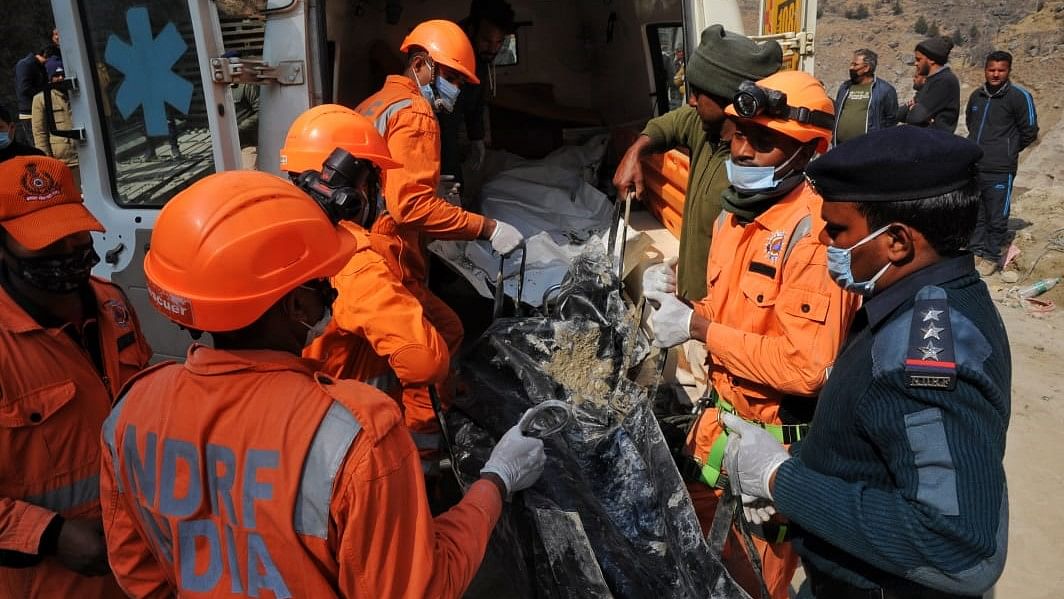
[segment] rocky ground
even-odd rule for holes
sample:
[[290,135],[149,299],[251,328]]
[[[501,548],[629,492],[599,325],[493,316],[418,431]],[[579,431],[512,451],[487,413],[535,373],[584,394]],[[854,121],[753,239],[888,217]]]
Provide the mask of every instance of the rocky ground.
[[[962,83],[962,107],[970,92],[983,83],[982,59],[991,49],[1006,49],[1014,54],[1013,80],[1028,88],[1035,98],[1041,129],[1040,140],[1021,156],[1010,226],[1015,232],[1015,245],[1020,251],[1004,276],[994,275],[986,279],[1009,331],[1013,365],[1012,414],[1006,459],[1011,511],[1009,556],[1005,572],[994,592],[995,598],[1047,598],[1059,596],[1064,583],[1059,540],[1064,534],[1064,518],[1057,506],[1064,493],[1064,478],[1057,439],[1064,427],[1064,381],[1061,377],[1064,352],[1064,284],[1037,298],[1054,303],[1056,308],[1047,314],[1015,300],[1009,291],[1040,279],[1064,275],[1064,126],[1060,93],[1064,80],[1064,1],[1027,0],[1012,2],[1006,0],[864,1],[870,15],[865,19],[853,19],[861,1],[820,0],[821,16],[818,20],[816,72],[833,94],[843,80],[854,48],[869,47],[880,55],[879,75],[893,83],[903,100],[911,97],[912,51],[923,37],[912,29],[918,18],[937,23],[942,34],[961,33],[962,43],[955,48],[950,61]],[[958,133],[966,131],[962,120]]]

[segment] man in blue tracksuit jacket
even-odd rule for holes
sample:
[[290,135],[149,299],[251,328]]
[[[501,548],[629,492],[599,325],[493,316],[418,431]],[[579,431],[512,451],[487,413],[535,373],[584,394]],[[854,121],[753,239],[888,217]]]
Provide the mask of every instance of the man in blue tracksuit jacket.
[[862,48],[855,51],[849,70],[849,78],[840,85],[834,102],[836,118],[832,141],[833,146],[868,132],[895,126],[897,122],[898,102],[896,90],[890,83],[875,76],[879,56],[874,51]]
[[976,265],[981,275],[985,276],[997,271],[1002,259],[1002,249],[1007,241],[1007,226],[1010,209],[1013,183],[1017,168],[1019,153],[1036,140],[1039,128],[1034,103],[1030,92],[1010,81],[1012,57],[1008,52],[996,51],[988,55],[985,62],[985,84],[971,93],[965,113],[969,139],[983,148],[984,155],[978,166],[982,201],[979,217],[969,248],[976,256]]

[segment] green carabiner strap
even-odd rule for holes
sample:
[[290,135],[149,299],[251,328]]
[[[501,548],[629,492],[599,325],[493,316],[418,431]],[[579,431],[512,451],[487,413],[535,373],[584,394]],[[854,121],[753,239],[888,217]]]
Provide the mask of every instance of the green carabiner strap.
[[[727,444],[727,430],[722,428],[721,434],[715,440],[700,471],[699,480],[712,488],[724,488],[728,477],[722,475],[723,460]],[[801,439],[808,432],[808,424],[792,425],[784,425],[760,422],[744,419],[763,428],[781,443],[789,445]],[[722,411],[737,414],[734,406],[721,398],[714,388],[710,394],[710,403]]]

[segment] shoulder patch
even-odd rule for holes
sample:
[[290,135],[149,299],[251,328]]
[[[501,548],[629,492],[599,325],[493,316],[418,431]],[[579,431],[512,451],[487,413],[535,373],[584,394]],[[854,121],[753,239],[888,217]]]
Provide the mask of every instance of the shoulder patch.
[[949,308],[945,291],[938,287],[926,286],[917,293],[910,324],[908,350],[905,361],[905,372],[908,387],[938,388],[952,390],[956,384],[956,367],[953,336]]
[[783,243],[786,236],[786,232],[782,230],[778,230],[771,233],[765,243],[765,258],[772,263],[776,263],[780,256],[784,247]]

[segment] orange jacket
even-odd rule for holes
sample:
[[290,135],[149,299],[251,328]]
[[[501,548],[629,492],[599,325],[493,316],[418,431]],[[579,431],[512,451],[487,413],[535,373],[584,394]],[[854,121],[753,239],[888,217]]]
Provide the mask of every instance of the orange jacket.
[[[36,556],[43,531],[58,513],[67,518],[99,518],[99,431],[122,384],[147,364],[152,352],[140,330],[137,320],[121,289],[105,281],[92,279],[90,285],[97,308],[96,321],[105,376],[100,374],[86,350],[69,334],[72,324],[61,328],[43,327],[0,288],[0,457],[0,538],[0,549]],[[112,577],[86,578],[68,570],[50,557],[34,566],[20,569],[0,567],[0,598],[122,597]]]
[[[710,321],[707,338],[710,380],[715,390],[745,418],[779,424],[779,402],[787,395],[807,397],[811,403],[823,385],[855,311],[860,307],[859,297],[838,287],[827,273],[826,248],[817,240],[825,224],[820,216],[821,199],[805,182],[745,227],[733,214],[727,213],[712,240],[707,271],[709,295],[695,305],[695,311]],[[716,409],[705,410],[689,441],[695,458],[704,461],[719,431]],[[805,216],[810,216],[808,234],[794,243],[784,261],[791,236]]]
[[379,91],[362,102],[355,110],[373,121],[388,144],[391,155],[403,163],[404,167],[384,172],[384,192],[387,210],[374,224],[374,231],[402,239],[402,246],[399,260],[405,277],[424,281],[428,273],[421,245],[425,238],[471,240],[480,236],[486,220],[483,216],[469,212],[436,195],[440,172],[440,139],[439,124],[431,106],[422,96],[414,81],[403,75],[390,75]]
[[430,513],[417,453],[391,399],[364,384],[314,374],[318,363],[275,351],[224,351],[193,345],[183,365],[169,364],[147,371],[132,382],[104,425],[103,440],[106,449],[101,476],[105,529],[111,565],[122,587],[133,597],[185,596],[229,597],[235,594],[264,597],[361,597],[377,599],[459,597],[476,572],[503,502],[495,486],[486,481],[474,484],[458,506],[434,520]]
[[303,356],[323,361],[323,372],[331,376],[365,382],[403,402],[405,423],[413,432],[434,433],[438,428],[426,389],[426,385],[442,383],[448,375],[450,355],[442,337],[424,316],[421,303],[402,285],[398,266],[390,266],[374,248],[390,242],[386,237],[368,232],[354,223],[342,222],[343,226],[357,239],[359,248],[341,272],[331,279],[339,294],[333,305],[333,318],[323,335],[304,350]]

